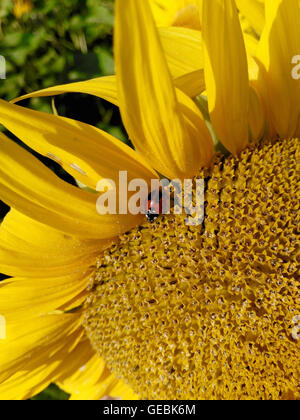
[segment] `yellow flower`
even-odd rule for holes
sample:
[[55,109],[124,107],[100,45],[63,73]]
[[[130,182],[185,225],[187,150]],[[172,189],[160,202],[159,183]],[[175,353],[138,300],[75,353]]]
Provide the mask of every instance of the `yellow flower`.
[[18,18],[19,19],[20,18],[26,13],[30,12],[32,10],[33,6],[33,4],[31,0],[13,0],[13,12],[17,19]]
[[236,0],[236,4],[239,10],[240,14],[240,19],[243,31],[255,36],[260,36],[263,30],[265,23],[265,0]]
[[[157,25],[161,27],[174,26],[181,27],[185,27],[193,29],[201,30],[202,22],[202,16],[199,12],[202,7],[202,0],[150,0],[150,3],[155,20]],[[254,36],[260,36],[264,26],[265,20],[265,0],[235,0],[239,11],[239,17],[242,25],[243,31]]]
[[198,0],[150,0],[150,4],[152,9],[153,15],[158,26],[180,26],[195,29],[201,29],[201,26]]
[[[298,0],[266,0],[266,19],[260,41],[253,44],[242,30],[234,0],[203,0],[200,6],[203,33],[191,28],[156,28],[147,0],[117,0],[115,39],[116,76],[45,89],[25,97],[55,95],[67,92],[85,92],[104,98],[119,106],[124,124],[136,151],[131,149],[100,130],[76,121],[27,109],[0,100],[0,122],[32,149],[56,161],[79,182],[94,190],[100,178],[109,178],[118,183],[119,170],[128,170],[128,179],[143,178],[148,184],[159,173],[171,179],[204,178],[206,185],[204,224],[200,226],[186,226],[184,215],[161,215],[153,225],[142,215],[97,215],[96,210],[97,195],[71,186],[58,178],[26,151],[1,134],[0,173],[0,198],[13,208],[0,227],[0,271],[12,277],[0,284],[0,311],[6,322],[6,340],[0,341],[0,398],[27,398],[55,381],[75,398],[98,399],[104,396],[169,399],[281,399],[300,398],[298,376],[299,343],[296,331],[300,311],[297,293],[297,271],[299,263],[296,234],[299,199],[297,172],[299,138],[300,92],[299,81],[292,77],[292,59],[300,48],[299,30],[300,12]],[[213,144],[205,121],[193,98],[206,91],[211,122],[216,136],[232,155],[213,155]]]

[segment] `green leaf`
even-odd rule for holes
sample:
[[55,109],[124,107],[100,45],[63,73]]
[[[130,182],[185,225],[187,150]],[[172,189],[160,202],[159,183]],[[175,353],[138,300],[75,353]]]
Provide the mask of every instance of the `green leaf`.
[[55,385],[53,384],[52,383],[49,387],[39,394],[32,398],[32,400],[67,400],[69,399],[69,395],[67,394]]
[[95,51],[97,55],[100,69],[104,75],[113,75],[115,72],[114,64],[114,60],[111,51],[108,51],[108,49],[100,46],[95,48]]

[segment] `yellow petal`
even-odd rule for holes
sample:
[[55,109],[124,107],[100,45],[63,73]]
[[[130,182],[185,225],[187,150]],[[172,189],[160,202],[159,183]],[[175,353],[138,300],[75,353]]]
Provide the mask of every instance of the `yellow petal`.
[[261,72],[260,78],[261,92],[265,85],[264,100],[268,107],[271,122],[275,127],[277,133],[283,138],[287,138],[292,137],[295,133],[300,112],[300,82],[292,77],[293,66],[292,61],[295,56],[299,55],[300,49],[300,32],[299,28],[300,16],[300,8],[297,0],[266,0],[266,25],[259,44],[257,55],[260,62],[264,68]]
[[188,177],[194,175],[201,165],[208,164],[199,159],[198,143],[189,134],[179,104],[159,39],[147,1],[129,0],[123,1],[117,0],[116,5],[115,55],[120,106],[123,121],[131,140],[139,153],[143,154],[147,161],[151,163],[157,171],[171,179]]
[[[244,34],[244,40],[248,58],[251,57],[256,57],[257,50],[258,46],[258,40],[252,36],[248,34]],[[248,64],[249,66],[249,63]]]
[[18,323],[7,323],[6,328],[6,340],[0,340],[0,396],[3,384],[13,375],[19,371],[29,372],[42,366],[50,366],[53,372],[61,362],[76,346],[82,336],[82,331],[80,325],[82,315],[78,313],[74,314],[57,314],[41,316],[36,316],[24,322],[20,319]]
[[159,28],[159,34],[162,45],[169,68],[174,81],[175,86],[191,97],[195,97],[202,93],[205,89],[204,74],[204,61],[202,39],[201,32],[195,30],[179,27],[169,27],[167,28]]
[[[66,93],[83,93],[92,95],[108,101],[117,106],[118,106],[116,78],[117,77],[113,76],[100,78],[99,82],[95,83],[96,79],[92,79],[82,82],[78,82],[62,85],[60,85],[33,92],[14,99],[11,103],[16,103],[25,99],[40,97],[54,96]],[[184,65],[185,71],[179,63],[183,63],[181,59],[178,63],[174,62],[173,71],[181,75],[174,79],[174,85],[182,91],[192,98],[197,96],[205,90],[204,71],[203,69],[199,69],[190,71],[191,67],[185,60]]]
[[144,215],[114,215],[110,214],[100,215],[96,209],[98,195],[83,191],[61,180],[29,153],[0,133],[0,198],[9,205],[24,214],[67,234],[87,238],[109,239],[119,235],[139,223]]
[[13,13],[17,19],[20,19],[25,13],[29,13],[33,8],[34,7],[32,1],[33,0],[13,0]]
[[205,52],[205,76],[209,107],[211,118],[215,132],[221,141],[231,153],[236,154],[240,152],[247,145],[248,139],[248,125],[249,93],[247,59],[243,37],[234,0],[217,0],[213,1],[207,0],[203,0],[203,40]]
[[236,0],[237,7],[242,14],[247,20],[251,26],[257,33],[257,34],[261,34],[263,30],[265,22],[265,16],[264,3],[258,0]]
[[295,135],[296,138],[300,138],[300,119],[299,117],[298,122]]
[[176,90],[177,95],[180,109],[182,113],[186,126],[187,133],[194,141],[197,146],[195,152],[196,154],[194,158],[197,160],[199,169],[199,162],[202,162],[202,166],[209,166],[214,153],[213,144],[211,136],[209,133],[208,129],[203,117],[198,108],[193,100],[192,100],[182,92],[180,90]]
[[32,110],[5,102],[0,99],[0,122],[17,137],[37,152],[57,162],[76,179],[95,190],[100,178],[109,178],[117,183],[119,176],[119,170],[128,170],[128,179],[139,178],[148,179],[156,175],[146,163],[143,158],[139,156],[129,147],[103,131],[89,125],[74,120]]
[[185,27],[200,30],[201,28],[201,22],[199,14],[199,8],[196,0],[150,0],[150,3],[155,20],[157,25],[166,27],[172,25]]
[[191,98],[194,98],[202,93],[205,89],[205,85],[204,70],[198,70],[193,72],[185,74],[182,76],[177,78],[174,82],[175,86],[184,93]]
[[[159,34],[162,44],[169,69],[174,80],[174,85],[193,98],[204,91],[203,74],[204,63],[201,32],[190,29],[175,27],[168,28],[159,28]],[[96,78],[85,81],[56,86],[37,91],[17,98],[11,101],[13,103],[26,99],[34,97],[53,96],[65,93],[86,93],[99,97],[112,103],[118,105],[116,80],[115,76],[105,76],[107,77]],[[190,78],[184,83],[184,76]]]
[[250,89],[249,118],[249,124],[251,132],[252,140],[256,142],[257,141],[262,138],[266,127],[265,112],[263,104],[260,96],[252,86]]
[[[81,354],[82,350],[81,341],[87,339],[83,336],[84,332],[78,324],[79,317],[67,315],[68,318],[62,319],[63,315],[52,315],[44,317],[44,324],[47,320],[50,325],[45,329],[44,334],[50,331],[50,337],[40,337],[38,341],[32,343],[30,357],[26,354],[27,344],[25,338],[16,340],[19,345],[23,345],[23,349],[24,353],[22,362],[15,365],[11,370],[11,376],[0,383],[0,400],[15,399],[13,400],[29,399],[46,388],[49,384],[58,380],[63,375],[71,369],[75,369],[76,362]],[[32,339],[32,327],[35,320],[31,320],[30,326],[27,331]],[[39,318],[37,318],[37,330],[41,326]],[[61,326],[62,321],[66,329],[65,334]],[[18,330],[18,324],[15,324],[13,330]],[[55,325],[56,319],[58,323],[56,329]],[[46,344],[49,339],[53,341]],[[82,366],[77,364],[78,369]],[[70,334],[73,327],[74,331]],[[36,350],[34,344],[38,347]],[[73,326],[69,325],[73,322]],[[21,331],[23,326],[20,326]]]
[[59,379],[58,383],[61,388],[71,395],[71,400],[99,400],[106,396],[109,396],[122,399],[138,399],[135,393],[127,386],[116,378],[107,368],[104,362],[95,352],[92,348],[88,340],[83,340],[78,346],[72,360],[69,358],[65,367],[65,371]]
[[[260,105],[256,104],[257,100],[261,103],[261,108],[262,112],[261,115],[264,119],[264,138],[274,139],[277,134],[271,119],[271,114],[269,106],[267,102],[267,87],[265,82],[265,78],[262,77],[264,70],[262,66],[259,61],[248,54],[248,65],[250,84],[250,93],[249,116],[249,124],[251,129],[253,129],[253,118],[260,118],[258,114],[259,112]],[[256,99],[253,95],[254,91],[256,95]],[[257,127],[254,131],[260,131]]]
[[92,264],[103,249],[110,245],[111,241],[98,241],[100,240],[85,241],[66,235],[44,224],[42,224],[12,209],[5,218],[0,227],[0,271],[8,276],[45,277],[53,277],[75,273],[79,270],[85,271]]
[[190,28],[198,30],[201,30],[201,24],[200,19],[199,8],[197,4],[188,4],[188,5],[177,11],[177,12],[172,23],[175,26]]
[[[212,141],[202,116],[194,102],[186,96],[194,97],[201,93],[205,89],[204,74],[202,69],[191,73],[188,73],[175,80],[175,84],[180,89],[176,89],[176,92],[180,107],[184,119],[188,125],[187,129],[188,131],[190,126],[199,127],[200,133],[193,130],[193,137],[198,144],[197,150],[199,162],[202,162],[201,155],[206,157],[205,164],[208,165],[213,153]],[[76,92],[92,94],[105,98],[105,91],[102,97],[100,91],[94,92],[92,87],[89,89],[89,82],[91,82],[91,86],[93,86],[93,80],[85,82],[84,88],[80,84],[77,91],[77,83],[66,85],[58,86],[39,91],[26,95],[26,98],[33,97],[53,95],[56,95],[68,92]],[[117,89],[114,75],[111,79],[111,91],[114,91],[115,102],[117,105]],[[186,92],[187,96],[183,93]]]
[[169,68],[174,79],[188,73],[205,68],[204,67],[204,63],[202,39],[201,32],[194,30],[185,28],[173,27],[167,28],[159,28],[159,34],[164,52]]
[[127,400],[131,401],[132,400],[138,400],[140,399],[138,394],[136,393],[126,384],[122,381],[120,380],[111,388],[110,392],[110,396],[114,397],[116,399]]
[[86,290],[89,283],[89,279],[90,273],[77,271],[79,272],[72,275],[53,278],[13,278],[0,282],[0,302],[1,314],[5,317],[6,321],[16,323],[20,320],[26,323],[28,318],[32,318],[36,315],[46,314],[57,310],[78,295],[81,294],[82,304],[84,297],[81,292]]
[[0,400],[27,400],[41,392],[55,379],[53,372],[57,368],[51,364],[47,366],[40,366],[33,368],[29,371],[13,371],[10,377],[2,383],[0,383]]
[[175,15],[177,11],[181,6],[182,0],[151,0],[149,1],[155,21],[158,26],[167,26],[171,25]]
[[36,97],[53,96],[65,93],[71,93],[75,92],[81,93],[85,93],[96,96],[96,97],[100,97],[116,105],[118,104],[117,98],[117,94],[116,81],[115,76],[107,76],[105,77],[96,78],[81,82],[77,82],[68,84],[60,85],[44,89],[22,96],[11,101],[13,103],[26,99]]

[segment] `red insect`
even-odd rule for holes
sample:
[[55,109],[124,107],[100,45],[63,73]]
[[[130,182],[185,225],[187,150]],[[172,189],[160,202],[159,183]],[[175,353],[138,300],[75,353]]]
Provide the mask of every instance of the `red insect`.
[[154,191],[149,195],[148,200],[146,215],[146,218],[152,223],[157,219],[162,212],[162,192],[158,190]]

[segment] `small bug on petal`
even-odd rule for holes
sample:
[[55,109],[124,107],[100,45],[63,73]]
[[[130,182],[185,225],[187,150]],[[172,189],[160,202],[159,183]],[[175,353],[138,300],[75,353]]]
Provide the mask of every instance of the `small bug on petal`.
[[150,194],[148,198],[147,208],[146,213],[146,219],[152,223],[157,219],[162,212],[162,192],[158,190],[151,193]]

